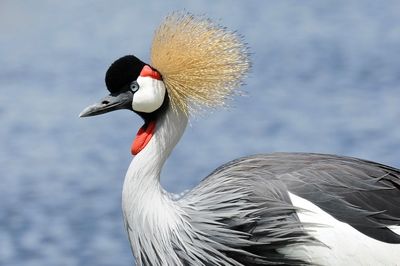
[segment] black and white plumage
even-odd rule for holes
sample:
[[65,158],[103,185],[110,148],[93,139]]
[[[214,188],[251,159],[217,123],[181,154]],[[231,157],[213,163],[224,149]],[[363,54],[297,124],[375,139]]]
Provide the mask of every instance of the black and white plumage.
[[[216,170],[183,198],[183,201],[219,194],[225,195],[236,189],[241,189],[247,195],[239,198],[247,204],[240,204],[244,209],[252,205],[256,214],[251,214],[246,219],[218,218],[230,227],[252,233],[249,239],[267,243],[262,248],[258,245],[243,248],[251,252],[266,256],[270,262],[292,264],[297,264],[279,253],[274,255],[275,249],[285,250],[284,254],[292,254],[294,247],[308,250],[299,257],[312,255],[316,257],[309,262],[325,265],[350,265],[359,259],[361,264],[377,265],[386,261],[385,265],[391,262],[395,263],[399,255],[400,246],[390,244],[400,244],[400,236],[389,228],[400,223],[400,171],[386,166],[353,158],[319,154],[291,153],[278,153],[252,156],[238,159],[220,167]],[[192,203],[193,206],[201,206],[206,209],[213,205],[215,212],[220,212],[219,206],[206,201]],[[259,265],[244,256],[237,256],[244,265]],[[354,243],[358,250],[347,250],[349,245],[343,239]],[[256,222],[242,223],[251,217],[258,217]],[[385,248],[387,252],[375,253],[379,247]],[[219,201],[211,198],[214,203]],[[233,212],[239,209],[234,207]],[[374,260],[368,256],[368,252]]]
[[[220,167],[180,199],[174,200],[160,185],[160,176],[163,165],[187,127],[190,100],[214,107],[213,94],[222,101],[224,94],[214,94],[217,88],[195,87],[202,79],[210,85],[217,77],[208,77],[210,71],[206,55],[196,51],[188,59],[183,46],[179,52],[168,48],[168,58],[150,67],[132,55],[117,60],[107,72],[106,84],[111,94],[99,103],[89,107],[82,112],[80,116],[91,116],[119,109],[128,109],[140,115],[145,121],[132,147],[134,157],[125,178],[122,197],[123,215],[128,236],[137,265],[311,265],[394,265],[400,261],[400,170],[388,166],[353,158],[319,154],[281,153],[250,156],[235,160]],[[202,34],[193,45],[200,50],[212,40],[207,49],[228,49],[229,53],[212,53],[213,57],[222,54],[223,64],[216,66],[225,82],[217,80],[216,84],[232,87],[239,85],[248,64],[237,53],[244,50],[239,40],[206,20],[196,19],[188,14],[167,20],[175,26],[168,24],[161,26],[155,39],[157,51],[164,51],[163,45],[173,45],[175,39],[186,40],[178,34]],[[174,70],[180,67],[193,68],[188,72],[197,77],[187,77]],[[232,71],[241,73],[236,81]],[[175,62],[178,67],[165,69]],[[193,58],[200,53],[203,58]],[[202,66],[207,66],[207,71],[203,71]],[[193,64],[182,64],[187,60]],[[173,52],[178,59],[174,62]]]

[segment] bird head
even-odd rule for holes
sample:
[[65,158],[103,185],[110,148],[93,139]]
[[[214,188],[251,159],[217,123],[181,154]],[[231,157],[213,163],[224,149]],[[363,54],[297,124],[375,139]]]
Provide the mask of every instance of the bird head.
[[81,112],[80,117],[93,116],[120,109],[128,109],[138,114],[146,121],[141,130],[145,131],[149,128],[154,128],[151,123],[161,114],[170,109],[188,115],[205,108],[213,108],[225,104],[227,98],[236,92],[236,88],[240,86],[250,67],[249,55],[247,46],[237,34],[203,17],[195,16],[189,13],[175,12],[168,16],[155,32],[151,49],[151,63],[147,64],[132,55],[125,56],[115,61],[109,68],[106,74],[105,82],[110,94],[95,104],[88,107]]
[[150,122],[160,108],[168,102],[167,97],[166,89],[159,72],[133,55],[127,55],[116,60],[109,68],[106,73],[105,80],[106,86],[110,94],[96,103],[86,108],[81,112],[80,117],[88,117],[103,114],[112,111],[122,109],[127,109],[133,111],[142,117],[146,123]]

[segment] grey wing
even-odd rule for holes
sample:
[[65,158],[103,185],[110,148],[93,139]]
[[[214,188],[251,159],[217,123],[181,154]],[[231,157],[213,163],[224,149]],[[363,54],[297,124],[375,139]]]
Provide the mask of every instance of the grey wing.
[[258,155],[240,159],[229,164],[241,164],[244,171],[257,171],[265,172],[265,178],[271,178],[280,180],[286,186],[288,191],[312,202],[337,219],[350,225],[359,231],[375,239],[389,243],[400,243],[400,236],[390,230],[388,226],[400,225],[400,170],[389,166],[354,158],[331,155],[302,153],[277,153],[268,155]]
[[214,246],[228,257],[244,265],[264,265],[269,264],[304,265],[312,264],[298,258],[288,257],[280,252],[281,248],[299,244],[306,246],[322,245],[319,241],[313,238],[309,233],[313,226],[318,226],[319,220],[312,224],[302,224],[297,215],[297,208],[291,204],[289,192],[308,200],[338,220],[348,224],[368,236],[389,243],[400,243],[400,236],[391,231],[387,226],[400,225],[400,170],[387,166],[359,159],[331,155],[296,153],[276,153],[272,154],[250,156],[235,160],[220,167],[203,180],[197,187],[187,193],[179,202],[188,215],[191,225],[210,238],[210,245]]
[[206,243],[224,254],[226,265],[233,265],[228,262],[232,260],[242,265],[254,266],[259,265],[314,265],[299,258],[283,254],[278,250],[293,245],[322,245],[308,233],[307,228],[313,225],[301,223],[296,214],[297,207],[292,206],[286,185],[254,160],[247,158],[243,158],[224,165],[217,169],[201,182],[197,187],[190,191],[179,200],[180,206],[184,209],[189,222],[194,230],[198,230],[198,234],[206,236],[207,240],[202,239],[202,245]]

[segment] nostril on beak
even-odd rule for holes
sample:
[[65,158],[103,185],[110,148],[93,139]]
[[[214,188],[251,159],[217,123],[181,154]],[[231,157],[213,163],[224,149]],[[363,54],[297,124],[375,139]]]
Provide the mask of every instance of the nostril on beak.
[[105,100],[104,101],[103,100],[101,104],[105,105],[109,104],[109,101]]

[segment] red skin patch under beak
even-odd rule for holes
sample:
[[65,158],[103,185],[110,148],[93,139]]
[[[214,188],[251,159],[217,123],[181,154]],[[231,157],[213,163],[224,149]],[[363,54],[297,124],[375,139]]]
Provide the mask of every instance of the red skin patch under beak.
[[151,123],[146,124],[140,128],[133,143],[131,147],[131,151],[132,155],[137,155],[140,151],[144,149],[152,137],[155,130],[156,122],[154,121],[149,122]]
[[153,70],[150,66],[146,65],[145,65],[141,71],[140,76],[143,77],[150,77],[154,79],[161,80],[162,80],[161,76],[157,71]]

